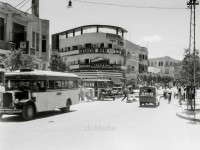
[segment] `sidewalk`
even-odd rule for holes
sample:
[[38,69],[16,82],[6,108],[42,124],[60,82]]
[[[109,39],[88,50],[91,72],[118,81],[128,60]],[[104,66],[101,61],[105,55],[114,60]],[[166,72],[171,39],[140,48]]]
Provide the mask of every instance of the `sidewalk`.
[[193,111],[187,110],[187,104],[186,102],[182,102],[182,105],[177,105],[177,109],[176,114],[178,117],[192,121],[200,122],[200,104],[198,100],[198,103],[196,103],[195,111]]

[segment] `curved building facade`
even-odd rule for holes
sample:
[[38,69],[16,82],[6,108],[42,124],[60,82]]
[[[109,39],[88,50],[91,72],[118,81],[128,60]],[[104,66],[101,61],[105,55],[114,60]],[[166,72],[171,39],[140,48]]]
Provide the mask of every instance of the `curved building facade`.
[[98,84],[106,83],[107,84],[112,81],[116,84],[122,84],[124,77],[126,58],[125,60],[126,52],[124,46],[124,35],[127,31],[121,27],[105,25],[86,25],[88,26],[83,26],[62,32],[52,35],[52,49],[57,50],[70,66],[70,71],[76,73],[80,78],[84,86],[95,87],[93,88],[102,87]]

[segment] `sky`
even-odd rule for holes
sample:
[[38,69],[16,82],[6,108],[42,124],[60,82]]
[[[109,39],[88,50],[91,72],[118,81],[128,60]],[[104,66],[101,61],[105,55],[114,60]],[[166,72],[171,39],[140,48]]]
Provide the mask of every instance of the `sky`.
[[[138,45],[148,48],[149,58],[154,58],[158,57],[169,56],[175,59],[181,60],[183,59],[184,49],[189,47],[190,19],[190,9],[154,9],[149,7],[167,8],[187,8],[187,0],[81,0],[85,2],[79,2],[79,0],[72,0],[72,8],[68,8],[68,0],[40,0],[39,4],[40,18],[50,20],[50,35],[77,27],[86,25],[95,24],[100,24],[118,26],[124,28],[129,32],[124,35],[126,39]],[[31,0],[0,0],[0,1],[8,3],[15,6],[21,2],[25,1],[21,4],[17,8],[23,11],[27,11],[31,6]],[[196,8],[196,49],[200,49],[200,4]],[[120,5],[131,6],[131,7],[124,7],[112,5],[105,5],[86,3],[87,2],[104,3]],[[140,8],[133,7],[134,6],[139,6]],[[142,7],[147,7],[149,8],[141,8]]]

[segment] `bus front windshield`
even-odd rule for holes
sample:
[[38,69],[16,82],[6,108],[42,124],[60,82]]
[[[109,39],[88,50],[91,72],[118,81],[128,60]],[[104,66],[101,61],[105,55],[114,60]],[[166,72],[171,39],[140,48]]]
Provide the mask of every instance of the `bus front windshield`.
[[4,87],[8,90],[30,90],[32,86],[31,87],[32,84],[30,80],[7,80],[6,83],[6,87]]

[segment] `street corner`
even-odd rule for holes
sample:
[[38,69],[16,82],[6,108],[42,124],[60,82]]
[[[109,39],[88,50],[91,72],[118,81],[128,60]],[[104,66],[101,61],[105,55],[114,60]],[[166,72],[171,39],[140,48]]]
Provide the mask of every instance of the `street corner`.
[[181,107],[177,107],[176,115],[181,118],[184,119],[196,122],[200,122],[200,109],[196,109],[195,111],[184,109],[186,108]]

